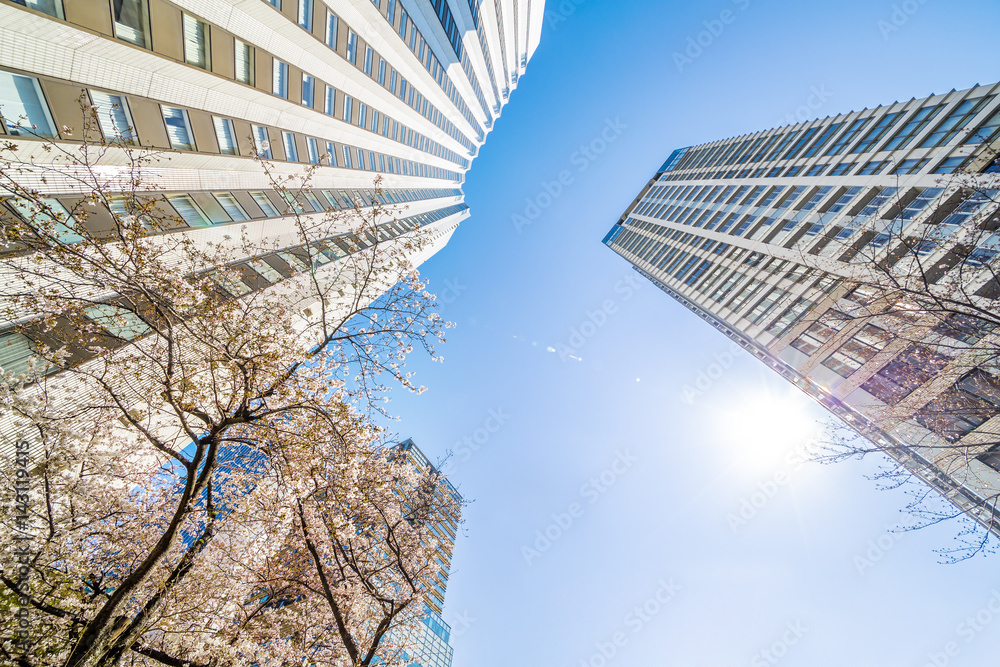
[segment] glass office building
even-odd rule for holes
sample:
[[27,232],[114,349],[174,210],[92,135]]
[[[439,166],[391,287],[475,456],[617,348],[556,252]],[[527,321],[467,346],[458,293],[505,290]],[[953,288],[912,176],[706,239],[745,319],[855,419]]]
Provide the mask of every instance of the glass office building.
[[994,509],[1000,489],[1000,385],[996,336],[989,321],[952,312],[905,312],[903,302],[886,302],[892,292],[870,277],[892,280],[918,272],[930,293],[961,295],[959,310],[996,314],[1000,288],[994,270],[1000,243],[998,228],[1000,83],[852,112],[675,150],[605,237],[604,243],[660,288],[870,438],[879,447],[993,532],[1000,533]]

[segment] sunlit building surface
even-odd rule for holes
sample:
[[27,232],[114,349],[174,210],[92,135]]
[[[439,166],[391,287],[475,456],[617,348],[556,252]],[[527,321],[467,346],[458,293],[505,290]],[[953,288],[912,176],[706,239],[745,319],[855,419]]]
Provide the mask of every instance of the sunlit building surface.
[[[950,501],[998,534],[1000,523],[993,510],[1000,487],[1000,390],[996,335],[982,322],[953,314],[900,312],[880,291],[857,279],[877,265],[911,276],[918,265],[932,288],[959,290],[970,307],[992,308],[1000,291],[993,269],[998,251],[996,162],[1000,124],[1000,83],[853,112],[676,150],[646,185],[603,241],[665,292],[859,430]],[[956,255],[959,233],[973,245]]]
[[[139,193],[154,187],[162,209],[177,221],[176,227],[158,233],[188,235],[197,246],[240,236],[232,230],[246,225],[250,238],[273,251],[248,259],[237,267],[246,279],[220,286],[235,297],[268,287],[308,269],[287,239],[297,238],[290,206],[307,215],[332,209],[346,211],[344,233],[319,241],[317,261],[330,262],[370,246],[371,240],[349,232],[355,203],[406,209],[379,227],[380,241],[423,229],[429,243],[413,261],[420,263],[442,247],[469,213],[462,190],[465,175],[538,45],[545,0],[0,0],[0,142],[12,142],[25,161],[54,166],[58,151],[43,151],[43,141],[74,152],[83,140],[85,113],[95,113],[88,141],[99,143],[99,170],[110,181],[129,174],[130,151],[159,152],[161,159],[144,169]],[[68,214],[85,195],[71,176],[33,173],[23,177],[43,193],[57,215]],[[21,321],[22,333],[13,332],[13,322],[0,322],[0,368],[23,373],[34,345],[32,323]],[[275,180],[315,168],[309,190],[293,198],[277,189],[252,154],[271,160]],[[86,223],[98,230],[112,227],[112,214],[126,215],[126,198],[111,197],[110,211],[98,206]],[[0,218],[31,215],[24,201],[0,190]],[[93,310],[96,323],[109,322],[115,305]],[[117,327],[107,333],[127,341],[139,328]]]
[[[461,510],[462,497],[447,480],[444,492],[448,497],[439,498],[437,504],[442,510],[431,528],[438,539],[438,546],[435,557],[441,567],[440,575],[435,581],[431,582],[426,592],[425,605],[425,615],[422,626],[413,639],[415,667],[451,667],[453,652],[450,642],[451,628],[441,617]],[[415,444],[409,439],[399,445],[400,450],[406,453],[407,459],[421,472],[437,470]]]

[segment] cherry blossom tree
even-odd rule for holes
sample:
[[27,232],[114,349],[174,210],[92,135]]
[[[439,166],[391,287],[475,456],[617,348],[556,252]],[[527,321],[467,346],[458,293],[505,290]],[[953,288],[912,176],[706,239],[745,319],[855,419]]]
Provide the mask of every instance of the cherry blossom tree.
[[[307,208],[314,167],[292,177],[279,177],[266,160],[259,163],[286,205],[281,224],[254,223],[190,230],[155,191],[154,176],[165,156],[95,137],[96,109],[87,109],[78,143],[13,139],[0,145],[0,190],[16,215],[4,214],[0,260],[0,322],[6,343],[28,345],[34,355],[26,367],[0,375],[4,453],[25,442],[31,454],[31,504],[25,521],[4,515],[0,549],[5,566],[0,582],[0,606],[27,608],[34,623],[30,642],[14,644],[15,628],[5,626],[0,655],[40,665],[103,667],[118,664],[299,664],[317,649],[333,665],[392,664],[378,649],[389,628],[413,620],[405,614],[426,575],[411,565],[425,553],[420,516],[408,521],[396,498],[411,480],[390,463],[365,415],[387,398],[387,378],[416,391],[402,364],[414,346],[432,353],[445,328],[414,266],[428,244],[427,234],[378,199],[341,210]],[[358,598],[365,587],[343,573],[327,576],[330,595],[305,576],[305,554],[314,548],[313,569],[319,577],[349,526],[371,531],[360,505],[340,505],[340,498],[369,499],[393,526],[375,533],[398,558],[368,578],[373,595]],[[23,560],[28,577],[15,579],[5,565]],[[331,600],[338,601],[345,623],[329,623]],[[3,476],[14,482],[14,457],[3,461]],[[72,206],[45,194],[55,191],[76,197]],[[387,622],[375,609],[393,596]],[[26,556],[19,537],[32,537]],[[391,584],[400,571],[407,586]]]

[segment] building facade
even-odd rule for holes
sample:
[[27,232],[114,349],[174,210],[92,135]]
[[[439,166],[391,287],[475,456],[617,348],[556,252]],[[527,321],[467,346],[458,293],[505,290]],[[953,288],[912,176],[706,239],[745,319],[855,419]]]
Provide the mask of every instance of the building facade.
[[[450,642],[451,627],[441,617],[458,526],[461,517],[462,497],[446,478],[444,484],[446,497],[438,499],[438,505],[442,510],[431,528],[439,540],[435,557],[441,567],[438,578],[430,583],[426,593],[423,625],[413,639],[415,667],[451,667],[453,652]],[[420,472],[439,472],[410,438],[398,446],[413,466]]]
[[[432,234],[431,254],[445,245],[458,224],[469,215],[461,189],[465,174],[538,44],[544,0],[276,0],[0,0],[0,125],[0,137],[37,164],[56,163],[39,147],[47,140],[71,150],[80,143],[85,110],[92,107],[98,120],[89,141],[106,142],[98,163],[107,170],[128,169],[127,149],[160,153],[162,158],[144,172],[167,210],[185,223],[170,231],[208,242],[223,237],[227,225],[251,224],[263,243],[287,233],[286,203],[271,182],[315,167],[310,191],[295,203],[305,214],[375,201],[374,180],[381,176],[381,205],[406,205],[407,229],[386,229],[391,235],[426,227]],[[24,178],[47,195],[57,211],[70,210],[81,198],[71,179],[26,174]],[[255,274],[270,283],[295,270],[294,261],[274,254],[262,257]],[[1,346],[6,369],[23,362],[29,352],[26,343],[8,335]],[[18,199],[0,195],[0,217],[26,214]],[[272,176],[268,178],[252,156],[256,152],[273,163]],[[345,238],[335,245],[348,254],[365,240]],[[94,214],[93,225],[107,224],[112,210]]]
[[[173,226],[152,233],[186,235],[196,244],[226,243],[243,228],[258,247],[271,249],[234,266],[245,278],[219,285],[234,297],[276,286],[306,270],[290,206],[305,216],[343,210],[343,233],[322,240],[306,254],[329,264],[372,245],[372,238],[350,232],[356,205],[406,208],[396,218],[379,225],[377,242],[421,231],[426,243],[412,260],[417,265],[442,248],[469,213],[461,187],[466,173],[538,44],[545,0],[0,0],[0,141],[39,168],[19,174],[20,182],[41,192],[56,215],[67,215],[86,197],[73,166],[59,165],[59,151],[78,152],[84,139],[94,148],[89,154],[114,193],[116,181],[125,189],[135,155],[159,156],[142,170],[141,193],[154,195]],[[23,373],[33,352],[31,313],[22,313],[20,321],[0,321],[0,368]],[[86,226],[104,230],[129,213],[129,197],[111,195],[109,206],[93,209]],[[0,219],[32,215],[24,201],[0,188]],[[273,183],[311,171],[310,189],[291,197]],[[107,308],[94,308],[93,319],[100,325],[124,314],[111,297]],[[140,328],[108,325],[108,334],[126,341]],[[269,161],[271,174],[265,173],[255,154]],[[13,428],[0,416],[0,436]]]
[[604,239],[604,243],[672,297],[784,376],[994,533],[1000,533],[995,507],[1000,489],[1000,375],[995,328],[1000,293],[994,270],[998,248],[1000,83],[867,109],[675,150]]

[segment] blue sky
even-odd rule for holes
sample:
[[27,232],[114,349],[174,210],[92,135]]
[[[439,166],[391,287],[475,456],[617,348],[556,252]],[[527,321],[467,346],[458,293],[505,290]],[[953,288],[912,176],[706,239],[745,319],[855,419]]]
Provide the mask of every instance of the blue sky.
[[[754,359],[730,353],[729,341],[637,275],[600,240],[673,149],[815,117],[996,81],[1000,73],[996,36],[1000,4],[986,0],[677,2],[577,0],[560,5],[549,0],[549,11],[566,20],[546,22],[541,44],[464,186],[472,212],[447,247],[422,268],[455,323],[439,365],[413,355],[410,366],[429,391],[419,396],[394,395],[399,435],[412,438],[433,458],[456,449],[452,478],[471,503],[456,551],[445,616],[454,629],[455,667],[650,665],[716,666],[731,665],[994,665],[1000,641],[1000,587],[996,556],[943,566],[933,549],[950,546],[959,527],[953,524],[890,537],[907,498],[864,478],[878,468],[876,459],[830,466],[798,463],[794,452],[821,411]],[[753,511],[743,525],[731,521],[746,501]],[[703,30],[701,51],[684,52]]]

